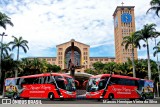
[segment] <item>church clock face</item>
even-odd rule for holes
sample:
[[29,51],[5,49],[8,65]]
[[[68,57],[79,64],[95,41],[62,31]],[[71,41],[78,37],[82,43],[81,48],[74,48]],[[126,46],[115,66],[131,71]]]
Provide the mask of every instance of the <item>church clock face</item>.
[[123,13],[121,16],[121,19],[123,23],[128,23],[132,22],[132,18],[131,14],[127,13]]

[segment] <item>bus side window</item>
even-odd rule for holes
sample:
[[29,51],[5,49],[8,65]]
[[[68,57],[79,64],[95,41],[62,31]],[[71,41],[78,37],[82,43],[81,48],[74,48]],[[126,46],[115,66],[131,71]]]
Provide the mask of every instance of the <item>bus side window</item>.
[[44,77],[40,77],[42,78],[39,78],[39,84],[44,84]]
[[135,81],[135,80],[128,79],[124,79],[125,81],[125,85],[132,86],[136,86]]
[[44,83],[47,83],[47,76],[45,76],[44,79]]
[[41,77],[39,77],[38,82],[38,84],[41,84]]
[[48,80],[47,83],[50,83],[50,76],[48,76]]
[[39,78],[37,77],[38,78],[33,78],[33,84],[38,84],[39,82]]
[[50,77],[51,76],[47,76],[46,78],[45,76],[45,83],[49,83]]
[[112,77],[109,82],[109,84],[118,84],[119,80],[119,78],[116,78]]
[[118,84],[122,85],[126,85],[126,80],[122,78],[119,78]]

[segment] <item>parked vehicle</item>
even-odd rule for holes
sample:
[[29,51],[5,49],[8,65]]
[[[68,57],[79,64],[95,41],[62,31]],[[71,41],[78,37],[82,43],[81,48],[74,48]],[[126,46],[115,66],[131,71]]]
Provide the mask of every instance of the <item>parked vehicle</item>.
[[154,88],[153,81],[149,80],[148,80],[137,78],[126,76],[110,74],[102,74],[100,75],[92,76],[88,81],[86,91],[86,98],[91,99],[89,98],[96,99],[110,99],[108,100],[117,99],[128,99],[132,100],[135,99],[139,99],[144,100],[148,98],[154,98]]
[[4,92],[5,97],[12,97],[16,99],[19,98],[27,98],[25,99],[32,98],[49,98],[50,100],[57,99],[75,98],[76,98],[76,92],[75,83],[74,79],[66,74],[54,73],[43,73],[45,74],[40,74],[25,76],[14,78],[7,78],[5,81],[5,89],[4,87],[5,94]]

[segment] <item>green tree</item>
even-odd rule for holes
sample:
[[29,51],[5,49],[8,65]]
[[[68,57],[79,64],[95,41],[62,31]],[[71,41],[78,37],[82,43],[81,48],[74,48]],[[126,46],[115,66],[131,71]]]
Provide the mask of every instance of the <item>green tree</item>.
[[[17,49],[17,62],[19,59],[19,49],[22,48],[25,53],[28,51],[26,50],[30,48],[27,46],[28,41],[27,40],[23,40],[23,38],[22,37],[16,38],[15,36],[11,36],[15,39],[9,43],[13,45],[12,48],[13,51],[16,47]],[[18,74],[16,70],[15,75],[15,77],[19,76],[16,74]]]
[[[9,51],[12,49],[9,48],[9,44],[5,44],[1,43],[0,52],[1,50],[1,56],[0,56],[2,60],[1,61],[0,63],[3,63],[0,65],[2,69],[1,69],[0,73],[1,71],[1,76],[0,74],[1,78],[0,76],[1,80],[0,78],[1,82],[0,87],[3,87],[4,79],[5,75],[5,71],[6,67],[4,68],[3,69],[5,62],[6,64],[6,60],[7,62],[9,58],[10,60],[9,55]],[[4,91],[2,90],[4,89],[0,90],[0,92]],[[9,68],[9,67],[8,66],[8,68]]]
[[31,72],[32,64],[32,60],[30,60],[27,58],[22,58],[21,61],[20,66],[23,70],[24,71],[20,73],[20,76],[27,75],[31,75],[32,73],[31,74],[32,70]]
[[139,38],[139,43],[141,39],[142,40],[146,43],[147,50],[148,64],[148,79],[151,80],[151,72],[150,59],[149,48],[148,39],[153,38],[155,38],[159,36],[160,34],[160,33],[156,31],[155,26],[156,28],[156,24],[148,24],[144,25],[143,29],[140,30],[136,32],[136,35],[138,35],[140,39]]
[[119,71],[120,74],[129,76],[133,76],[133,69],[132,71],[133,67],[131,62],[130,64],[129,61],[127,62],[118,64],[117,71]]
[[9,48],[9,43],[7,44],[3,43],[5,44],[2,43],[1,49],[0,47],[2,54],[1,52],[1,57],[2,59],[7,56],[9,55],[9,51],[11,51],[10,46]]
[[5,30],[6,28],[6,26],[7,24],[13,26],[13,23],[11,22],[11,18],[9,17],[4,13],[1,13],[0,11],[0,26],[4,28]]
[[133,77],[136,77],[135,67],[134,60],[134,49],[138,47],[140,48],[140,45],[138,41],[139,41],[139,36],[136,35],[136,33],[131,33],[131,35],[129,36],[124,37],[123,40],[122,45],[126,45],[125,46],[126,51],[130,45],[132,48],[132,59],[133,73]]
[[160,42],[156,43],[158,44],[152,49],[155,50],[153,54],[154,58],[156,55],[157,54],[160,52]]
[[160,5],[160,0],[151,0],[150,4],[151,6],[152,7],[148,9],[147,13],[151,10],[155,11],[156,14],[159,18]]
[[101,62],[97,62],[93,63],[93,66],[97,72],[102,73],[103,72],[104,64]]
[[38,58],[34,58],[31,63],[32,64],[31,67],[35,72],[36,73],[40,73],[40,69],[42,64],[42,60],[41,62]]
[[108,73],[116,72],[116,68],[117,64],[114,62],[111,62],[104,64],[103,69],[107,71],[105,72]]
[[13,60],[12,55],[8,55],[8,57],[6,54],[5,56],[2,60],[2,69],[1,73],[2,71],[1,80],[1,86],[0,90],[2,93],[3,89],[4,81],[5,77],[10,77],[14,76],[12,75],[14,70],[17,65],[16,66],[17,63]]
[[[11,18],[9,17],[4,13],[0,12],[0,27],[4,28],[6,31],[6,25],[10,25],[13,26],[13,23],[11,22]],[[0,51],[0,75],[4,75],[1,73],[1,63],[2,65],[1,58],[1,49]],[[2,36],[1,42],[2,44],[3,43],[3,39],[4,33],[0,36]],[[4,81],[2,79],[1,77],[1,81]],[[2,46],[2,45],[1,43],[1,48]],[[1,88],[2,88],[2,87],[1,86]]]

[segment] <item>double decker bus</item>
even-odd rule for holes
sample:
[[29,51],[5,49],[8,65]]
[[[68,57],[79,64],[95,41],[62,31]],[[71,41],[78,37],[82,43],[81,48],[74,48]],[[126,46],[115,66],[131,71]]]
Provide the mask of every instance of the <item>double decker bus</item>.
[[117,99],[131,99],[129,100],[139,99],[144,100],[148,98],[154,98],[154,94],[153,89],[154,89],[153,85],[153,81],[149,80],[148,80],[137,78],[126,76],[110,74],[102,74],[100,75],[92,76],[88,81],[86,89],[86,98],[91,98],[100,100],[101,99],[110,99],[108,100]]
[[60,99],[62,100],[68,98],[72,98],[72,99],[76,98],[76,90],[75,83],[74,79],[66,74],[54,73],[43,73],[45,74],[40,74],[25,76],[14,78],[8,78],[5,80],[4,95],[6,97],[17,99],[19,98],[23,98],[27,99],[32,98],[48,98],[51,100],[56,99]]

